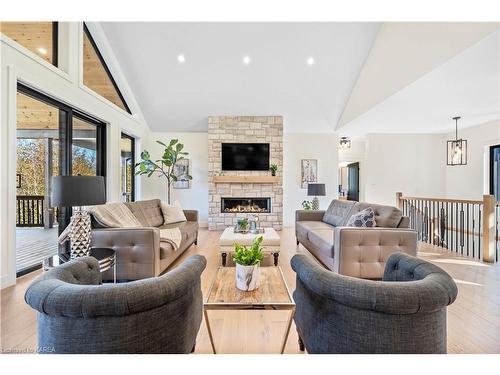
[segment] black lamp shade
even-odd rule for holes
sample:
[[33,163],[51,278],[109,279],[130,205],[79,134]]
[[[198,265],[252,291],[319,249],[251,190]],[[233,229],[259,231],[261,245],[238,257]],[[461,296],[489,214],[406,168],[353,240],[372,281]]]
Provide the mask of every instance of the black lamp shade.
[[325,188],[325,184],[319,183],[312,183],[308,184],[308,196],[324,196],[326,195]]
[[102,204],[106,202],[104,177],[100,176],[54,176],[52,179],[52,184],[51,205],[54,207],[63,207],[86,206]]

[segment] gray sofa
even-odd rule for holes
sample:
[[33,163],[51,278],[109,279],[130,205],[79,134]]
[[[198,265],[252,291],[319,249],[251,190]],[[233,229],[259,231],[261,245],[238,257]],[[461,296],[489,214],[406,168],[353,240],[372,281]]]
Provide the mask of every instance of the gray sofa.
[[[159,199],[126,203],[128,207],[143,226],[143,228],[105,228],[92,216],[92,247],[112,248],[116,251],[117,263],[117,280],[137,280],[160,275],[186,250],[193,244],[197,245],[197,239],[199,226],[198,221],[198,212],[194,210],[184,210],[187,221],[173,224],[165,225]],[[182,240],[179,248],[176,252],[169,243],[160,241],[159,229],[177,227],[181,230]],[[111,270],[103,274],[103,280],[113,280],[113,275]]]
[[440,268],[423,260],[399,252],[389,256],[382,281],[365,280],[345,276],[326,270],[306,255],[295,255],[290,262],[297,275],[297,281],[294,296],[296,310],[294,318],[298,333],[301,350],[305,347],[309,353],[363,353],[367,354],[384,353],[388,354],[405,353],[447,353],[446,307],[454,301],[457,295],[457,286],[451,277]]
[[[417,233],[409,228],[409,218],[402,215],[402,211],[395,207],[368,203],[338,200],[333,200],[327,210],[300,210],[296,211],[295,229],[297,244],[301,243],[305,247],[327,268],[340,274],[356,277],[371,279],[382,279],[386,261],[391,253],[400,251],[412,255],[416,255],[417,245]],[[346,227],[345,225],[351,216],[367,207],[371,207],[375,214],[376,227],[372,228]]]
[[27,289],[25,295],[26,302],[37,311],[38,329],[38,346],[44,353],[189,353],[194,349],[196,337],[201,324],[203,304],[200,276],[206,265],[206,259],[198,254],[191,257],[174,269],[159,277],[126,283],[101,285],[101,276],[97,260],[90,257],[79,258],[52,269],[35,279]]

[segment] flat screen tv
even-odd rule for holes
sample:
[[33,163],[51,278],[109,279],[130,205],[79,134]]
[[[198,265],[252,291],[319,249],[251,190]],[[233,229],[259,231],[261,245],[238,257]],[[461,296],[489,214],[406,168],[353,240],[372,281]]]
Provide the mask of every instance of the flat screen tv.
[[222,170],[269,170],[270,149],[268,143],[222,143]]

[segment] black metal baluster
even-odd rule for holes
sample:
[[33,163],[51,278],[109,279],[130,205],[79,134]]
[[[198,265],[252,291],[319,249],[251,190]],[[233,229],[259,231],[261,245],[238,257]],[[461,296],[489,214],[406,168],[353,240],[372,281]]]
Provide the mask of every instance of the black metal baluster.
[[427,201],[422,201],[423,215],[423,238],[424,242],[427,242],[428,240],[428,230],[427,221],[428,217],[427,206]]
[[482,235],[481,231],[482,219],[482,206],[480,203],[478,206],[478,249],[478,259],[481,259],[482,249],[481,247],[482,243],[481,239]]
[[440,218],[441,235],[440,239],[445,248],[448,248],[448,245],[446,237],[447,233],[446,222],[447,218],[445,214],[444,202],[441,203]]
[[440,207],[440,203],[438,200],[437,205],[437,227],[438,225],[437,232],[437,242],[438,246],[443,247],[442,240],[441,242],[442,237],[441,226],[441,217],[442,212]]
[[450,223],[451,221],[450,228],[450,250],[453,251],[454,251],[454,233],[453,222],[454,224],[453,209],[453,202],[450,202],[450,214],[451,212],[450,219]]
[[469,224],[469,218],[470,220],[469,213],[469,208],[470,204],[468,203],[466,204],[467,220],[467,230],[466,234],[467,234],[466,240],[467,256],[469,256],[469,246],[470,248],[469,237],[470,239],[469,233],[470,229]]
[[423,227],[422,223],[423,219],[422,214],[422,203],[419,199],[418,202],[418,223],[420,235],[420,240],[422,241],[423,236],[422,227]]
[[427,243],[431,243],[431,238],[432,234],[431,233],[432,229],[431,222],[431,213],[430,202],[426,200],[425,203],[425,209],[427,217],[426,224],[427,222]]
[[461,203],[460,212],[460,238],[461,254],[465,253],[464,252],[464,216],[463,203]]
[[475,217],[475,204],[472,204],[472,256],[474,259],[475,255],[475,236],[476,238],[475,229],[476,220]]

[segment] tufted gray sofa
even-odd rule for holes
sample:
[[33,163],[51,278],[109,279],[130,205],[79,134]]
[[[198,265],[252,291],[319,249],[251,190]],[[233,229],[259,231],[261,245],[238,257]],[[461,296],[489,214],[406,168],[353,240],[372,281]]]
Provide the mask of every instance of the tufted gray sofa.
[[196,337],[201,323],[203,306],[200,277],[206,265],[206,259],[199,255],[194,255],[174,269],[161,276],[128,283],[102,285],[100,271],[96,259],[89,257],[78,258],[48,271],[33,281],[26,291],[25,300],[33,308],[38,311],[38,345],[46,353],[189,353],[194,349]]
[[[198,215],[197,210],[184,210],[187,221],[165,225],[159,199],[125,203],[133,214],[143,226],[142,228],[105,228],[92,214],[92,247],[111,248],[116,251],[116,276],[117,280],[137,280],[160,275],[171,266],[176,259],[193,244],[197,245],[198,228],[199,230]],[[165,228],[175,228],[179,228],[182,238],[179,249],[174,250],[170,243],[161,241],[159,230]],[[103,274],[103,280],[113,280],[113,275],[111,269]]]
[[[412,255],[416,255],[417,247],[417,232],[409,228],[409,218],[402,215],[402,211],[395,207],[364,202],[345,201],[334,199],[326,210],[296,210],[295,231],[298,246],[299,242],[327,268],[340,274],[369,279],[381,279],[387,259],[393,252],[399,251]],[[351,216],[370,206],[375,212],[376,227],[370,228],[349,227],[345,226]]]
[[395,253],[388,258],[382,281],[364,280],[336,274],[323,268],[307,255],[295,255],[291,261],[292,267],[298,276],[294,298],[296,304],[295,321],[300,340],[301,350],[304,345],[309,353],[363,353],[367,354],[384,353],[390,354],[403,353],[447,353],[446,307],[454,302],[458,292],[456,284],[450,276],[440,268],[426,261],[401,253]]

